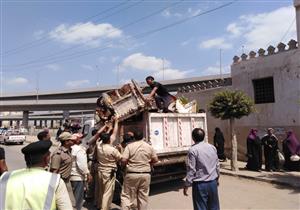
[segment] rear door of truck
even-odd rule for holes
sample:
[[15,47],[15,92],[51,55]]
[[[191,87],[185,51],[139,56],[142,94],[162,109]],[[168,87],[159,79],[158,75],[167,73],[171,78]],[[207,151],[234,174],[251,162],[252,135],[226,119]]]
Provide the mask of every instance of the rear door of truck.
[[[177,153],[186,152],[190,147],[193,143],[191,135],[192,130],[198,127],[203,129],[207,133],[206,113],[191,114],[171,113],[148,113],[148,134],[148,138],[151,142],[152,145],[159,156],[164,154],[173,153]],[[207,135],[205,140],[207,141]]]

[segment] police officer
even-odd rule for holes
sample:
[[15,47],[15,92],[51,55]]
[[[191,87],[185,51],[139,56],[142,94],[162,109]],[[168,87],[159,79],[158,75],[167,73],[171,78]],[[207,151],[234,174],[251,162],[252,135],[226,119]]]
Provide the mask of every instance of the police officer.
[[116,148],[112,146],[113,143],[116,139],[118,128],[118,120],[115,120],[115,123],[113,133],[111,136],[107,133],[101,133],[100,138],[101,142],[97,142],[96,146],[97,150],[98,171],[99,185],[99,192],[98,207],[102,210],[110,210],[110,206],[112,202],[115,186],[117,166],[117,163],[122,157],[120,153]]
[[158,158],[152,146],[143,140],[143,132],[139,131],[134,131],[134,137],[135,141],[128,144],[125,149],[122,155],[123,156],[122,161],[123,164],[126,165],[126,174],[124,180],[122,192],[121,196],[121,200],[122,210],[129,210],[133,209],[133,204],[137,198],[137,206],[139,210],[143,210],[147,209],[148,201],[149,189],[151,178],[151,164],[158,162]]
[[58,150],[55,151],[51,159],[50,171],[55,173],[60,174],[65,183],[69,183],[70,175],[71,175],[72,163],[71,146],[73,146],[73,138],[71,133],[67,132],[63,132],[59,137],[60,142],[61,140],[61,145]]
[[22,153],[24,154],[27,168],[4,173],[0,179],[0,209],[12,210],[17,209],[27,209],[38,210],[45,209],[49,210],[52,209],[67,210],[72,209],[71,202],[65,184],[58,174],[47,172],[44,168],[48,165],[50,158],[50,154],[49,149],[52,145],[51,141],[38,141],[28,145],[22,149]]

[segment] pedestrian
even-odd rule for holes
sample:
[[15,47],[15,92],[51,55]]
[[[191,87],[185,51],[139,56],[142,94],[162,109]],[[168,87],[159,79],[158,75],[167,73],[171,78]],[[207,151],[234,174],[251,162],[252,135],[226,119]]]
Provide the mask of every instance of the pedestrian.
[[85,184],[91,182],[92,178],[89,171],[88,167],[86,150],[84,146],[82,144],[82,135],[78,133],[72,135],[74,140],[73,141],[74,145],[70,148],[72,149],[71,153],[74,161],[73,161],[70,180],[75,200],[75,204],[76,210],[81,210],[82,206],[83,206],[84,194]]
[[261,141],[258,135],[257,134],[258,131],[255,129],[251,129],[249,134],[247,138],[247,155],[248,159],[246,167],[249,170],[257,171],[261,171],[262,163],[262,146]]
[[49,130],[44,130],[40,132],[39,132],[37,136],[38,140],[42,141],[43,140],[51,140],[51,136],[50,135]]
[[97,148],[97,153],[98,169],[99,193],[98,208],[102,210],[109,210],[112,202],[115,186],[117,166],[117,162],[121,160],[122,157],[119,151],[111,145],[115,142],[118,129],[118,121],[116,118],[115,121],[112,136],[108,133],[101,133],[100,138],[101,142],[96,142]]
[[1,190],[0,193],[0,209],[13,210],[17,209],[46,210],[54,209],[65,210],[73,209],[71,203],[65,184],[59,175],[45,171],[44,168],[48,165],[50,158],[49,148],[53,145],[51,141],[38,141],[28,145],[21,150],[24,155],[27,168],[23,169],[15,170],[11,172],[6,172],[1,176],[0,181]]
[[0,176],[6,171],[8,170],[5,159],[5,152],[4,148],[0,147]]
[[50,170],[50,171],[61,175],[61,177],[65,182],[67,184],[69,183],[71,174],[72,165],[72,161],[71,146],[73,146],[73,139],[72,135],[68,132],[63,132],[59,137],[60,143],[61,141],[61,146],[55,151],[51,159]]
[[133,206],[136,200],[137,202],[137,206],[138,210],[143,210],[147,209],[148,203],[149,190],[151,178],[151,167],[154,163],[158,162],[158,158],[155,152],[153,147],[148,143],[147,143],[143,137],[143,132],[137,129],[134,133],[134,141],[128,144],[125,149],[122,155],[122,164],[126,166],[126,174],[124,178],[123,188],[121,195],[121,202],[122,210],[129,210],[133,209]]
[[63,131],[61,127],[59,127],[56,134],[56,140],[59,141],[59,137],[60,135]]
[[195,128],[192,132],[192,138],[195,143],[188,151],[187,160],[187,173],[186,177],[185,186],[183,192],[185,196],[188,196],[188,187],[192,186],[192,192],[193,204],[194,210],[220,210],[218,192],[219,166],[219,161],[216,148],[212,145],[203,141],[205,136],[204,130],[200,128]]
[[283,152],[285,159],[284,168],[291,171],[300,171],[300,161],[295,161],[291,160],[291,157],[294,156],[299,157],[300,155],[300,143],[297,138],[293,131],[289,131],[288,130],[286,139],[284,139],[283,144]]
[[165,112],[165,113],[174,111],[173,107],[175,106],[176,97],[170,94],[164,86],[160,83],[155,81],[154,78],[155,77],[149,76],[146,78],[147,85],[148,84],[152,90],[148,97],[147,96],[148,100],[152,100],[150,99],[154,98],[159,112]]
[[221,132],[220,128],[216,127],[215,129],[214,142],[214,146],[216,147],[219,160],[226,161],[226,157],[224,151],[224,145],[225,141],[222,131]]
[[279,161],[278,154],[279,150],[278,145],[278,140],[276,136],[274,135],[274,131],[272,128],[268,128],[267,133],[262,139],[262,144],[264,148],[265,166],[265,170],[268,171],[277,171],[279,168]]

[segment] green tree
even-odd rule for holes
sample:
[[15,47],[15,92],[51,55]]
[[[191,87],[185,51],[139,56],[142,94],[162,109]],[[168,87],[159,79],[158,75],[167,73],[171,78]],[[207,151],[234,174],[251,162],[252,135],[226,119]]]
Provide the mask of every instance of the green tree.
[[238,171],[237,158],[237,141],[235,127],[235,119],[239,119],[243,117],[243,116],[247,116],[254,111],[254,103],[251,98],[241,91],[232,91],[227,90],[216,93],[213,99],[210,103],[208,108],[211,114],[216,118],[223,120],[230,120],[230,132],[232,145],[231,150],[231,167],[232,171]]

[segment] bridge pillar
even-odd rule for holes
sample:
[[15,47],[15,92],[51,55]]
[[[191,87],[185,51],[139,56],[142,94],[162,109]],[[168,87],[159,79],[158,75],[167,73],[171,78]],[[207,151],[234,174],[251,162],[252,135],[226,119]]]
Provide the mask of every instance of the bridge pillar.
[[37,124],[37,120],[34,120],[34,125],[36,128]]
[[16,122],[16,126],[19,127],[20,125],[20,121],[18,119]]
[[11,119],[9,123],[11,127],[12,125],[13,127],[13,121]]
[[65,120],[69,118],[70,114],[69,110],[63,110],[63,119]]
[[2,121],[0,121],[0,127],[2,127]]
[[42,128],[43,124],[41,119],[40,121],[40,123],[39,127]]
[[23,118],[22,123],[24,127],[28,129],[29,119],[29,111],[23,111]]
[[61,127],[63,123],[63,121],[61,120],[59,120],[59,126]]
[[54,120],[51,120],[50,123],[50,128],[53,128],[54,126]]
[[48,127],[47,122],[47,120],[44,121],[44,126],[47,128]]

